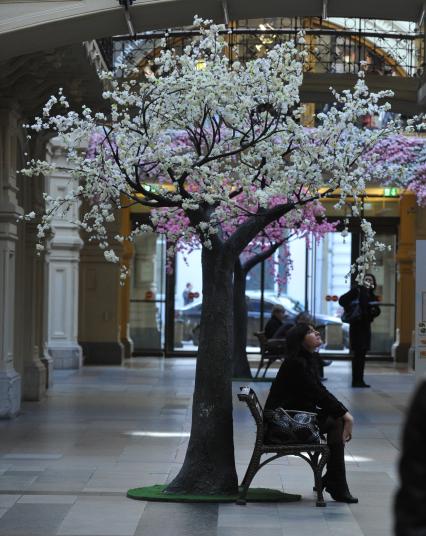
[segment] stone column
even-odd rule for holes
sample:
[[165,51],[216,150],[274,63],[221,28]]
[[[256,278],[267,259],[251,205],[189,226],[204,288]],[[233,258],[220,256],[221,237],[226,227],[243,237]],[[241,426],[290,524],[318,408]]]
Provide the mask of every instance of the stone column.
[[[135,300],[146,300],[154,299],[157,291],[155,278],[156,268],[156,249],[157,235],[153,233],[145,233],[136,237],[135,241],[134,276],[134,285],[132,296]],[[133,301],[131,309],[131,331],[136,349],[151,348],[161,348],[160,334],[157,323],[157,303],[148,301],[142,302]]]
[[[124,358],[124,348],[121,342],[120,323],[121,314],[120,299],[121,288],[120,283],[120,266],[106,261],[103,252],[97,244],[86,242],[81,252],[80,272],[79,307],[79,322],[78,339],[83,351],[85,365],[121,365]],[[116,220],[108,225],[108,235],[115,236],[119,231],[119,214],[115,214]],[[120,258],[123,253],[119,244],[114,244],[114,250]]]
[[[80,250],[83,244],[77,227],[69,221],[78,215],[78,206],[76,202],[73,215],[69,213],[63,220],[58,213],[52,223],[53,236],[48,245],[46,258],[48,265],[48,351],[53,360],[54,369],[79,369],[82,365],[82,350],[77,340],[78,332],[79,263],[80,257]],[[63,149],[54,138],[48,145],[48,158],[55,161],[61,169],[46,178],[48,193],[53,197],[66,195],[69,190],[79,187],[66,170],[67,164]]]
[[43,260],[36,255],[36,224],[26,223],[24,233],[24,251],[21,260],[19,284],[22,291],[21,306],[16,317],[16,338],[20,338],[22,342],[20,346],[23,363],[23,400],[38,401],[42,399],[46,391],[46,385],[47,369],[40,359],[40,352],[38,336],[38,323],[39,301],[41,297],[38,292],[38,288]]
[[[47,368],[40,358],[40,352],[43,348],[44,342],[39,334],[42,330],[44,318],[40,313],[44,305],[43,288],[44,264],[44,256],[37,256],[36,251],[37,222],[19,222],[18,231],[18,240],[16,250],[16,271],[14,352],[17,370],[22,374],[22,392],[24,400],[35,401],[41,400],[45,394],[47,386]],[[18,191],[17,197],[19,204],[26,213],[33,210],[39,213],[43,206],[43,178],[29,178],[18,175],[17,179]],[[24,167],[22,146],[18,145],[17,163],[19,168]],[[30,152],[34,153],[38,147],[44,145],[42,139],[37,139]]]
[[414,273],[416,225],[416,199],[414,194],[410,192],[404,192],[400,200],[400,222],[398,248],[396,256],[397,266],[397,291],[396,314],[398,335],[397,340],[392,347],[392,355],[396,362],[406,363],[408,358],[408,352],[411,344],[412,336],[412,331],[414,327],[415,293],[415,280]]
[[15,290],[15,246],[17,238],[17,228],[16,219],[21,214],[16,197],[16,157],[17,135],[17,114],[10,109],[1,108],[0,103],[0,418],[11,418],[19,412],[21,396],[21,379],[14,367],[14,312]]
[[46,379],[46,387],[47,389],[53,386],[53,359],[49,352],[48,345],[48,312],[49,290],[49,267],[45,254],[43,257],[43,266],[40,272],[40,277],[37,286],[39,299],[38,300],[38,311],[37,315],[38,323],[38,342],[40,358],[46,369],[47,374]]

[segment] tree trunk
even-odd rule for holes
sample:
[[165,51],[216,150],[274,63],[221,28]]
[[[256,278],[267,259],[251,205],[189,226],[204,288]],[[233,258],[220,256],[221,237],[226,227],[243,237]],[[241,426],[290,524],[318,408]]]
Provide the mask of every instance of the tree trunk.
[[246,272],[242,266],[241,260],[238,258],[235,263],[234,274],[233,303],[234,318],[233,329],[233,378],[252,378],[252,376],[246,352],[247,338],[248,313],[245,293],[246,291]]
[[177,476],[167,488],[166,492],[197,494],[236,494],[238,486],[234,454],[232,409],[232,351],[233,301],[232,280],[234,265],[234,255],[223,245],[216,242],[212,249],[202,248],[203,292],[203,300],[193,402],[191,435],[183,466]]

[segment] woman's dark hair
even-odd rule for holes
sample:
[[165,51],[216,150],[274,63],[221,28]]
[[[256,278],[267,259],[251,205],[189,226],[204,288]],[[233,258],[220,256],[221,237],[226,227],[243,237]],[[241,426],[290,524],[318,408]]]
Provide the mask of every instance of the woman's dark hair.
[[298,323],[302,323],[312,325],[313,323],[313,319],[309,312],[307,311],[303,311],[298,314],[295,319],[296,320],[296,324]]
[[287,347],[288,357],[296,357],[300,352],[303,346],[303,341],[307,333],[309,333],[313,326],[305,323],[298,323],[287,332],[286,341]]
[[372,278],[373,282],[373,287],[367,287],[370,288],[372,290],[376,289],[377,285],[377,283],[376,279],[374,275],[370,273],[366,273],[364,276],[364,280],[367,276]]

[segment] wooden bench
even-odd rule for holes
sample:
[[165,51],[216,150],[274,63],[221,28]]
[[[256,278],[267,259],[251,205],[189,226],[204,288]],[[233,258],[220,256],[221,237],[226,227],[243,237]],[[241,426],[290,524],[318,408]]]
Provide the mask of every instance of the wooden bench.
[[286,353],[286,346],[285,339],[276,339],[268,340],[264,332],[255,332],[254,334],[257,338],[259,342],[260,352],[261,355],[259,365],[255,377],[256,379],[263,367],[265,367],[262,378],[266,376],[266,372],[273,363],[278,360],[283,361]]
[[[267,464],[281,457],[292,455],[300,457],[309,464],[314,474],[314,488],[317,494],[316,506],[322,507],[326,505],[323,495],[322,484],[322,473],[329,456],[329,448],[323,439],[320,444],[302,444],[298,445],[278,444],[264,444],[265,430],[263,416],[263,409],[259,401],[255,392],[249,387],[240,387],[241,392],[238,395],[239,400],[246,403],[256,423],[256,438],[253,453],[247,470],[239,488],[239,497],[236,504],[245,505],[248,490],[253,479],[258,471]],[[265,454],[270,454],[269,458],[265,459],[261,462],[261,456]]]

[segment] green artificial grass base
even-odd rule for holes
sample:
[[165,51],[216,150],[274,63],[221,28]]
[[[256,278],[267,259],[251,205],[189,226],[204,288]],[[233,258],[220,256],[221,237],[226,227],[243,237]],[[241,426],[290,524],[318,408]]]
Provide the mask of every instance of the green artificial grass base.
[[[138,500],[151,501],[205,503],[218,503],[235,502],[239,495],[198,495],[171,493],[165,493],[166,485],[156,485],[130,489],[127,493],[127,497],[133,499]],[[250,502],[293,502],[301,500],[301,496],[296,494],[288,494],[277,490],[265,488],[253,488],[248,490],[247,501]]]

